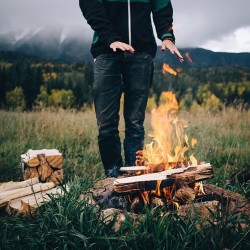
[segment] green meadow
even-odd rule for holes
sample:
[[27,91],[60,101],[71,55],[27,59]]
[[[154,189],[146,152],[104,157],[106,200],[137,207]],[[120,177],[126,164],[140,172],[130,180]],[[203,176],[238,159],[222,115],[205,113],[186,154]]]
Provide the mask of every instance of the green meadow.
[[[195,217],[185,221],[178,217],[176,213],[165,213],[159,209],[151,210],[145,209],[144,219],[137,226],[133,225],[132,219],[128,217],[126,221],[117,233],[112,230],[112,221],[106,225],[100,217],[100,212],[85,202],[78,200],[79,196],[98,179],[103,178],[104,174],[98,150],[97,139],[97,127],[93,110],[79,111],[58,109],[27,112],[16,112],[0,111],[0,182],[15,181],[22,181],[22,172],[20,164],[20,155],[31,149],[55,148],[62,152],[64,159],[63,165],[65,178],[65,183],[70,184],[70,191],[63,197],[59,199],[52,198],[51,202],[40,208],[35,216],[14,218],[7,215],[0,209],[0,249],[172,249],[249,249],[250,245],[249,236],[249,223],[247,229],[242,229],[236,216],[225,216],[220,213],[213,213],[214,221],[204,224]],[[198,160],[212,163],[215,178],[206,182],[240,193],[249,199],[249,185],[237,183],[232,187],[225,182],[234,173],[244,170],[249,170],[250,162],[250,111],[239,108],[232,108],[228,107],[214,113],[200,110],[196,112],[184,111],[179,114],[180,117],[190,122],[187,131],[189,138],[196,138],[198,141],[194,154]],[[147,114],[145,125],[147,134],[150,130],[150,114]],[[121,139],[124,137],[124,127],[122,119],[120,126]],[[150,138],[146,137],[147,143]]]

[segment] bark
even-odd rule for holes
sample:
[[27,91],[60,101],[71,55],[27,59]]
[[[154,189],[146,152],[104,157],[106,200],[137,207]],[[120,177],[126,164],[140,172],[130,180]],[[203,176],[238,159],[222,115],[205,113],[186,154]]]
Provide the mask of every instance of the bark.
[[178,215],[184,219],[192,218],[196,218],[198,219],[195,224],[195,226],[199,229],[202,224],[202,226],[206,225],[210,225],[209,221],[212,222],[216,222],[216,218],[211,213],[215,214],[220,213],[220,205],[218,201],[207,201],[209,202],[196,203],[188,204],[180,206],[178,210]]
[[175,193],[174,197],[174,201],[178,202],[180,204],[187,204],[192,203],[195,199],[195,193],[194,189],[191,188],[187,186],[188,187],[183,187],[178,189]]
[[186,186],[193,183],[204,180],[213,178],[214,176],[211,165],[207,164],[199,166],[169,170],[158,173],[141,175],[139,176],[130,177],[119,179],[114,180],[114,190],[119,193],[131,193],[155,190],[157,185],[157,181],[161,180],[160,189],[172,186],[175,183],[180,186]]
[[205,184],[204,186],[204,190],[206,194],[209,194],[214,196],[216,200],[220,202],[223,206],[225,209],[227,214],[235,214],[237,213],[246,217],[249,219],[250,218],[250,214],[249,210],[250,206],[250,202],[243,196],[241,194],[229,191],[211,184]]

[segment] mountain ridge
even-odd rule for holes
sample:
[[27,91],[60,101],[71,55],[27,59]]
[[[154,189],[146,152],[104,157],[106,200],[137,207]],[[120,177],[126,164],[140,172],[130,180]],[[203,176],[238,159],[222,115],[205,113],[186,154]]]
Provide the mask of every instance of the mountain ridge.
[[[72,63],[91,62],[93,59],[90,53],[91,40],[90,38],[89,31],[80,26],[67,26],[69,27],[58,26],[57,28],[53,27],[40,27],[35,30],[24,30],[16,32],[14,31],[3,34],[0,34],[0,43],[1,59],[4,55],[4,52],[15,52],[28,56],[42,58],[46,60],[58,60]],[[181,64],[179,62],[177,57],[168,52],[162,52],[159,46],[155,59],[156,64],[168,63],[172,67],[214,67],[229,66],[250,67],[250,53],[246,52],[239,53],[223,52],[215,52],[201,48],[181,48],[180,51],[184,57],[185,61]]]

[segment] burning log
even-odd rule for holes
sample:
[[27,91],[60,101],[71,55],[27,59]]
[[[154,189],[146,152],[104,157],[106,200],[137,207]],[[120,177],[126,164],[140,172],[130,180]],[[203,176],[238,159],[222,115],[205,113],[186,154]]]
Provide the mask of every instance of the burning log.
[[186,186],[190,184],[208,179],[210,179],[214,177],[211,165],[209,164],[205,164],[203,165],[193,166],[191,167],[168,170],[161,172],[152,174],[148,174],[118,179],[114,180],[114,190],[118,193],[134,193],[138,192],[151,191],[156,189],[158,181],[161,181],[160,185],[160,189],[172,186],[175,183],[180,186]]
[[179,188],[175,193],[173,200],[179,203],[180,204],[187,204],[192,203],[195,199],[195,193],[194,189],[191,188],[187,186],[185,187]]
[[63,179],[62,162],[63,158],[61,153],[58,150],[54,149],[33,150],[29,149],[26,154],[21,155],[21,159],[23,166],[23,176],[25,180],[35,177],[38,177],[41,182],[53,182],[57,185],[61,183],[62,183]]

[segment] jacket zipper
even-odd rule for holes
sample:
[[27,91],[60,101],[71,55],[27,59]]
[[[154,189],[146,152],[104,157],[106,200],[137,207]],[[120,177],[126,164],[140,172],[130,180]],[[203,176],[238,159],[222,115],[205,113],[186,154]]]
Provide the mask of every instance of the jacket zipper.
[[128,0],[128,29],[129,41],[129,45],[132,45],[131,32],[131,2],[132,1]]

